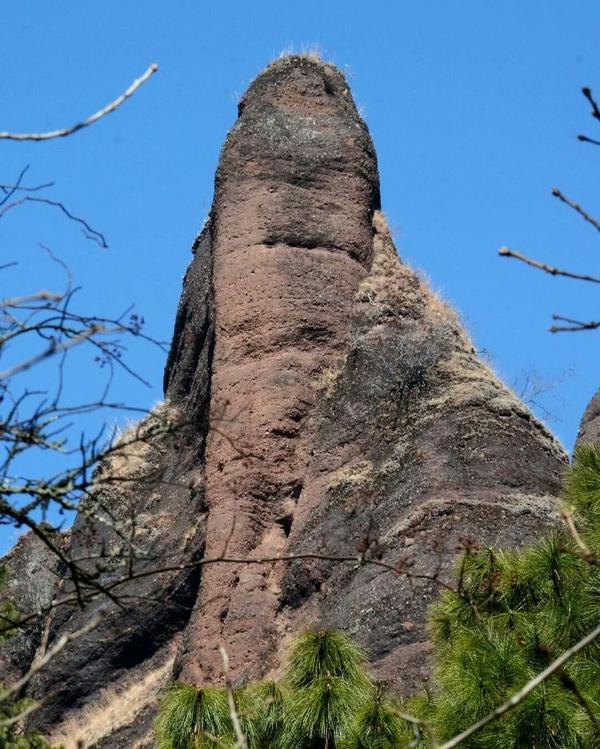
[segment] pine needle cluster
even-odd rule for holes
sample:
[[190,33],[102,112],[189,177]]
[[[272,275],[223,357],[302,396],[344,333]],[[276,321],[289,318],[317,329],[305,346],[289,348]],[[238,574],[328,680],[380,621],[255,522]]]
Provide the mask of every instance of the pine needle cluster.
[[[467,555],[463,565],[462,583],[458,592],[446,592],[433,609],[430,625],[434,646],[437,689],[431,697],[414,701],[412,706],[429,728],[421,746],[431,746],[453,737],[503,703],[567,649],[575,644],[600,623],[600,452],[589,445],[578,449],[564,483],[565,514],[573,519],[573,527],[557,528],[531,547],[518,551],[488,549]],[[461,744],[464,748],[507,749],[597,749],[600,745],[600,642],[591,644],[507,713]]]
[[[376,687],[368,674],[365,652],[347,636],[336,630],[321,630],[300,635],[292,645],[284,678],[280,683],[272,681],[249,685],[234,692],[236,709],[249,749],[383,749],[402,746],[404,737],[411,737],[406,725],[398,716],[392,704]],[[225,690],[179,684],[173,686],[164,697],[156,724],[159,749],[212,749],[235,746],[236,742]]]

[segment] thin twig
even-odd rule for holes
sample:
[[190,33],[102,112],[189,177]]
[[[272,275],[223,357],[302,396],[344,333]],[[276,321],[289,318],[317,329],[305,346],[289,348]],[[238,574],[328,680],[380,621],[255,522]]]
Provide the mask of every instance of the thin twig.
[[596,734],[600,737],[600,721],[596,715],[594,709],[579,688],[576,682],[564,669],[560,668],[558,671],[558,676],[563,686],[570,691],[575,697],[580,706],[584,710],[594,727]]
[[437,749],[452,749],[490,723],[496,720],[523,701],[530,693],[555,673],[560,671],[565,663],[582,650],[600,637],[600,624],[574,645],[563,652],[559,657],[527,683],[517,692],[511,696],[508,700],[444,744],[440,745]]
[[581,205],[565,196],[558,188],[552,188],[552,195],[556,197],[574,210],[586,221],[599,231],[600,231],[600,222],[583,209]]
[[582,93],[591,105],[592,107],[592,116],[600,121],[600,109],[592,94],[591,88],[586,86],[582,88]]
[[229,658],[227,652],[221,644],[219,648],[223,663],[223,669],[228,702],[229,712],[236,738],[235,749],[247,749],[247,741],[241,727],[238,713],[236,708],[233,690],[229,669]]
[[41,707],[42,701],[40,700],[31,703],[16,715],[10,718],[0,720],[0,727],[4,728],[9,727],[21,722],[29,715]]
[[104,616],[101,611],[85,625],[79,629],[66,633],[47,651],[43,657],[34,662],[25,674],[8,688],[0,693],[0,702],[5,701],[20,691],[31,679],[36,674],[40,671],[72,641],[85,635],[97,627]]
[[575,525],[573,518],[573,511],[568,507],[562,507],[560,513],[566,523],[571,536],[581,551],[581,555],[584,560],[593,563],[596,561],[595,555],[593,553],[581,537]]
[[600,147],[600,141],[594,139],[587,136],[583,134],[579,134],[577,137],[578,140],[582,142],[587,142],[595,145],[599,145]]
[[560,269],[555,267],[528,257],[518,252],[511,250],[507,247],[502,247],[499,251],[500,256],[513,258],[521,261],[530,266],[543,271],[554,276],[561,276],[584,281],[600,284],[600,277],[596,277],[583,274],[579,274],[569,271]]
[[95,334],[104,332],[99,326],[93,325],[75,336],[64,342],[52,341],[50,345],[44,350],[26,360],[19,363],[0,372],[0,380],[8,379],[21,372],[29,369],[40,362],[53,356],[58,353],[64,352],[85,341]]
[[28,202],[43,203],[58,208],[71,220],[79,224],[83,227],[82,231],[87,239],[91,239],[104,249],[108,248],[108,244],[104,235],[99,231],[90,226],[86,220],[71,213],[62,202],[49,199],[50,198],[36,197],[27,195],[14,200],[12,203],[8,203],[0,212],[0,219],[9,211]]
[[4,139],[22,141],[41,141],[68,136],[94,123],[100,119],[114,111],[120,106],[142,85],[158,70],[158,64],[152,64],[144,73],[131,84],[127,90],[114,100],[95,113],[73,126],[44,133],[20,133],[0,132],[0,139]]
[[0,309],[5,308],[19,308],[26,304],[39,301],[58,302],[62,301],[64,297],[64,293],[54,293],[44,289],[28,295],[0,299]]
[[578,332],[600,328],[600,321],[580,321],[562,316],[556,315],[552,315],[552,319],[556,321],[562,321],[568,323],[568,325],[553,325],[549,327],[549,331],[553,333],[560,332]]

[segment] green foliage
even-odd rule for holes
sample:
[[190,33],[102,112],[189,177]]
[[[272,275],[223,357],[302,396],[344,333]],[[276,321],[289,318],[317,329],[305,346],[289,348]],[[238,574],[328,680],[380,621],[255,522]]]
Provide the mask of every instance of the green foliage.
[[228,744],[233,741],[233,730],[230,719],[226,692],[220,689],[210,688],[199,689],[188,684],[176,683],[170,687],[163,699],[156,724],[156,731],[159,749],[217,749],[221,742]]
[[244,717],[249,723],[253,725],[254,745],[266,749],[273,749],[278,746],[279,737],[283,727],[284,709],[286,702],[286,695],[285,688],[281,685],[274,681],[266,681],[251,686],[244,690],[241,702],[241,706]]
[[50,749],[45,740],[38,734],[29,733],[24,735],[18,735],[14,733],[12,724],[7,725],[7,721],[21,713],[27,705],[25,701],[19,701],[6,708],[0,709],[0,749]]
[[[6,630],[6,626],[17,620],[17,612],[12,602],[6,600],[4,601],[0,601],[0,631],[0,644],[4,642],[9,635]],[[5,586],[7,575],[7,570],[5,566],[0,565],[0,593]]]
[[[520,551],[485,550],[468,556],[464,561],[461,591],[444,593],[433,611],[430,626],[434,645],[436,690],[423,714],[427,721],[428,741],[446,741],[497,707],[565,650],[573,645],[600,623],[600,484],[600,452],[589,446],[579,449],[565,479],[565,500],[575,512],[574,521],[583,542],[579,544],[567,528],[550,532],[534,546]],[[562,671],[539,686],[521,703],[463,743],[464,747],[515,749],[596,749],[600,744],[593,716],[600,716],[600,645],[593,644],[570,660]]]
[[356,695],[351,684],[339,677],[327,676],[320,676],[311,684],[291,691],[284,709],[283,728],[279,738],[279,745],[290,749],[309,749],[314,746],[332,746],[343,737],[352,721],[354,711],[357,707]]
[[349,734],[343,744],[343,749],[396,749],[407,746],[413,737],[409,729],[406,721],[401,718],[397,707],[379,689],[358,711],[353,721]]
[[576,451],[571,469],[567,473],[565,484],[566,497],[586,524],[586,534],[595,548],[600,547],[600,451],[590,445],[583,445]]
[[363,650],[347,636],[336,630],[321,630],[319,631],[309,631],[299,636],[293,644],[290,652],[286,674],[286,681],[293,690],[309,686],[322,677],[336,677],[360,689],[369,691],[371,683],[366,673],[366,656]]
[[[360,746],[357,742],[360,730],[358,718],[374,738],[381,729],[381,749],[393,745],[387,741],[391,730],[402,722],[390,720],[391,706],[380,699],[375,710],[375,690],[366,670],[365,652],[342,632],[328,630],[303,633],[292,645],[283,683],[267,682],[251,685],[235,692],[236,709],[249,749],[315,749],[322,747],[332,749],[337,745]],[[189,749],[199,747],[226,747],[236,744],[225,690],[201,689],[185,684],[176,684],[165,694],[156,724],[159,749]],[[206,699],[207,693],[211,698],[210,704]]]
[[333,746],[348,733],[356,711],[371,695],[373,687],[365,669],[366,657],[362,649],[343,633],[335,630],[323,630],[314,632],[307,632],[297,638],[291,649],[286,674],[286,682],[289,687],[289,694],[284,706],[284,718],[279,745],[291,749],[299,749],[317,746]]

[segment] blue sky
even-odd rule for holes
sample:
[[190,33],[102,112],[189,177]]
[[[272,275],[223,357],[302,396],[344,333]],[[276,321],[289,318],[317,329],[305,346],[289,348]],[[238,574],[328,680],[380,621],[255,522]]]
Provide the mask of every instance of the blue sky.
[[[0,5],[0,130],[44,130],[71,124],[112,99],[154,61],[161,71],[115,114],[70,138],[44,143],[0,143],[0,182],[10,183],[28,163],[30,183],[55,181],[49,194],[106,234],[110,247],[104,251],[82,237],[77,227],[46,206],[23,206],[0,221],[0,261],[19,260],[19,265],[1,275],[0,296],[59,284],[61,274],[39,247],[40,241],[69,264],[82,291],[81,305],[91,311],[116,314],[133,302],[147,320],[147,333],[168,340],[191,244],[209,209],[219,149],[236,116],[236,101],[262,67],[283,51],[319,46],[325,58],[344,68],[377,147],[384,205],[402,257],[423,271],[441,294],[458,308],[475,340],[507,382],[522,381],[528,372],[555,386],[539,399],[552,415],[550,426],[569,450],[572,446],[582,410],[597,386],[599,333],[552,335],[546,331],[553,311],[585,319],[600,317],[598,289],[547,276],[498,257],[498,248],[505,244],[552,263],[591,273],[600,273],[598,234],[549,194],[554,185],[599,215],[598,170],[600,150],[575,141],[578,131],[598,136],[579,88],[585,84],[600,91],[600,4],[596,2],[446,0],[371,2],[191,2],[80,2],[25,0]],[[146,407],[161,397],[162,352],[140,345],[130,355],[152,387],[125,378],[116,384],[115,397]],[[75,399],[94,383],[93,363],[78,355],[68,378]],[[11,540],[0,528],[0,552]]]

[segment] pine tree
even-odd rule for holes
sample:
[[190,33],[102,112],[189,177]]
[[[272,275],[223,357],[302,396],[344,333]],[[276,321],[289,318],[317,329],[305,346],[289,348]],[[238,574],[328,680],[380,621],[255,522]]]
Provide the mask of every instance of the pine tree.
[[343,749],[399,749],[408,745],[412,737],[407,725],[403,719],[397,705],[381,689],[377,689],[370,699],[358,711],[353,721],[347,737],[343,742]]
[[255,741],[252,745],[263,749],[278,749],[279,739],[283,728],[284,708],[286,697],[286,692],[283,686],[274,681],[266,681],[251,686],[244,690],[244,697],[242,704],[245,721],[253,725],[253,733]]
[[[283,682],[265,682],[247,686],[235,693],[236,709],[249,749],[334,749],[338,746],[349,749],[371,746],[375,749],[393,749],[403,735],[410,736],[391,704],[380,690],[376,690],[366,670],[366,658],[362,649],[343,633],[331,629],[302,634],[293,642]],[[156,727],[159,749],[190,749],[234,746],[235,742],[225,691],[218,689],[201,689],[185,684],[175,684],[168,690],[160,706]]]
[[279,743],[283,749],[334,749],[341,740],[350,733],[356,711],[372,696],[373,685],[366,672],[366,658],[362,649],[343,633],[333,630],[323,630],[315,632],[308,632],[297,638],[291,650],[285,680],[290,689],[284,705],[284,717]]
[[[579,448],[567,475],[564,494],[568,513],[573,512],[579,540],[565,527],[554,530],[533,546],[520,551],[487,549],[466,556],[460,592],[446,592],[434,609],[431,621],[437,688],[431,700],[415,700],[413,707],[429,726],[429,739],[422,742],[422,747],[451,738],[501,704],[565,650],[573,645],[600,623],[600,453],[592,447]],[[600,643],[593,644],[567,662],[562,670],[534,690],[527,698],[500,718],[464,742],[461,746],[491,749],[596,749],[600,744]]]
[[213,688],[199,688],[183,683],[176,683],[169,688],[162,701],[155,727],[159,749],[218,749],[222,742],[226,745],[233,743],[233,729],[225,690]]

